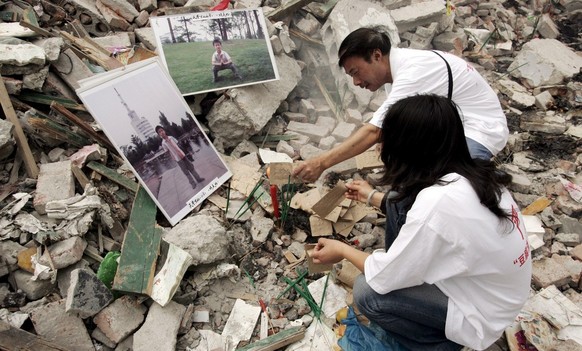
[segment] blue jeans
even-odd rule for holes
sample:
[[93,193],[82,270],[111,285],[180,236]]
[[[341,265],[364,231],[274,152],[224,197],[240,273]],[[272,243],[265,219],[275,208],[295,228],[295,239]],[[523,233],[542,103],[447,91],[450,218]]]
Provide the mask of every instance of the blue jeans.
[[468,145],[470,155],[474,159],[479,159],[490,160],[493,156],[493,154],[486,147],[470,138],[466,137],[467,147]]
[[435,285],[424,284],[408,288],[393,291],[384,295],[376,293],[366,282],[364,275],[360,275],[356,278],[353,289],[354,301],[360,312],[387,332],[403,346],[412,351],[459,351],[462,346],[447,339],[445,335],[445,325],[447,313],[448,299]]

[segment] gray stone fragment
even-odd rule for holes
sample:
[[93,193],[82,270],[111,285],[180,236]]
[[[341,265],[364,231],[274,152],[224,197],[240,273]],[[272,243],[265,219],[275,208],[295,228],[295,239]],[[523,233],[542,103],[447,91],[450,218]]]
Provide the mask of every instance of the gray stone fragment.
[[532,281],[537,288],[545,288],[551,285],[555,285],[560,287],[569,283],[571,279],[570,271],[564,267],[561,262],[560,262],[553,257],[551,258],[543,258],[540,260],[533,261],[532,266]]
[[12,134],[14,127],[12,123],[4,119],[0,119],[0,160],[4,159],[11,155],[14,150],[15,141]]
[[129,22],[132,22],[139,14],[138,10],[129,2],[126,0],[97,0],[104,5],[112,9],[116,13],[122,17]]
[[[301,78],[301,69],[295,60],[285,55],[280,55],[275,57],[280,76],[280,80],[239,88],[229,89],[229,98],[221,97],[213,107],[207,116],[210,128],[214,135],[222,140],[225,147],[231,147],[259,132],[266,125],[282,102],[295,87]],[[269,95],[269,99],[264,98]]]
[[80,261],[87,246],[87,242],[82,237],[72,237],[56,243],[48,247],[48,250],[43,253],[38,262],[47,266],[54,265],[54,269],[60,269],[68,266]]
[[179,223],[164,235],[164,240],[175,245],[188,252],[193,258],[192,265],[196,265],[213,263],[224,259],[228,257],[228,239],[225,228],[212,216],[204,215],[199,215],[186,218]]
[[80,351],[95,351],[92,341],[82,320],[78,317],[70,315],[65,312],[65,301],[63,299],[37,308],[31,312],[30,317],[34,325],[35,330],[38,335],[56,344],[61,345],[66,349]]
[[170,350],[175,350],[176,346],[178,329],[183,316],[187,307],[172,301],[164,307],[154,302],[150,308],[145,322],[137,332],[133,335],[133,351]]
[[92,270],[88,269],[77,269],[71,272],[71,282],[67,294],[65,309],[69,313],[73,313],[84,319],[95,315],[110,303],[113,299],[113,295],[111,292]]
[[54,290],[55,284],[50,281],[52,280],[32,280],[33,275],[30,273],[20,269],[12,272],[12,277],[14,280],[18,289],[22,290],[26,295],[27,299],[32,301],[40,299]]
[[40,169],[35,196],[33,202],[35,208],[41,215],[46,213],[45,207],[49,201],[66,199],[72,197],[75,189],[74,184],[74,179],[70,161],[61,161],[63,162],[58,162],[40,165]]
[[44,66],[46,59],[45,51],[40,47],[29,43],[27,44],[20,44],[14,45],[4,44],[0,44],[0,65],[13,65],[18,66],[37,65]]
[[525,44],[512,63],[507,70],[514,78],[521,78],[531,87],[537,87],[542,85],[561,84],[565,78],[570,78],[579,72],[582,67],[582,57],[578,55],[571,49],[562,43],[554,39],[533,39]]
[[106,307],[93,318],[93,321],[100,330],[111,340],[116,344],[134,332],[141,325],[145,318],[145,314],[148,308],[137,302],[136,298],[126,295],[117,299],[112,303]]

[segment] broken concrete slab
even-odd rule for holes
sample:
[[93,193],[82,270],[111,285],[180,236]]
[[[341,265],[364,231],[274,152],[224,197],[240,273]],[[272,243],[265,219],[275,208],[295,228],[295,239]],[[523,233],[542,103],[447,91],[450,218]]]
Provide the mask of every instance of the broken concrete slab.
[[65,311],[65,300],[63,299],[58,301],[52,302],[37,308],[31,312],[30,317],[34,325],[37,334],[43,336],[48,340],[71,350],[88,351],[94,351],[95,349],[85,326],[81,318],[70,315]]
[[187,307],[172,301],[163,307],[155,302],[149,309],[147,317],[143,325],[135,333],[133,337],[133,351],[139,351],[162,350],[174,350],[176,345],[178,330]]
[[74,177],[73,175],[70,161],[63,161],[59,162],[51,163],[41,165],[38,180],[36,193],[33,202],[35,209],[41,214],[46,214],[46,205],[49,201],[66,199],[72,197],[75,189],[74,184]]
[[544,85],[559,84],[578,73],[582,67],[582,57],[578,55],[570,48],[555,39],[533,39],[525,44],[512,63],[507,69],[511,76],[521,79],[530,87],[536,87]]
[[95,315],[93,321],[96,325],[108,338],[117,343],[124,339],[138,329],[144,320],[147,309],[145,306],[138,302],[136,298],[126,295],[119,298]]
[[[226,147],[233,147],[249,136],[257,133],[266,125],[281,103],[301,78],[301,70],[296,61],[286,55],[275,56],[276,63],[279,71],[280,80],[246,87],[230,89],[228,96],[222,96],[213,107],[207,117],[210,129],[214,134],[221,139]],[[270,96],[268,100],[264,99],[265,95]]]
[[175,245],[189,253],[193,257],[192,264],[194,265],[207,264],[217,262],[228,257],[228,249],[229,241],[226,234],[226,229],[212,216],[202,214],[186,218],[162,236],[164,240]]

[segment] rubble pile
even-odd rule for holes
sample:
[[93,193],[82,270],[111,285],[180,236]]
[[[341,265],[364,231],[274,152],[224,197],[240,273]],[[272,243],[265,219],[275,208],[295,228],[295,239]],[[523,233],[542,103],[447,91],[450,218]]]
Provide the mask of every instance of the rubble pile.
[[[341,142],[368,120],[386,97],[383,89],[373,93],[356,87],[337,64],[337,49],[345,35],[362,26],[377,26],[388,32],[394,46],[448,51],[465,58],[486,78],[498,94],[510,125],[510,141],[496,161],[514,177],[510,189],[522,209],[533,256],[532,295],[515,324],[489,350],[515,350],[524,337],[539,350],[582,350],[582,242],[582,155],[582,1],[460,0],[450,2],[410,0],[230,1],[229,8],[263,8],[280,78],[267,88],[262,84],[185,97],[189,105],[234,174],[229,186],[218,190],[190,215],[172,228],[139,189],[135,177],[75,94],[79,80],[156,55],[156,42],[148,19],[159,15],[207,11],[218,2],[210,0],[58,0],[13,0],[0,2],[0,71],[6,92],[0,94],[5,119],[0,121],[0,347],[57,350],[233,350],[270,335],[279,338],[271,344],[291,350],[333,349],[335,313],[347,304],[355,273],[347,263],[336,265],[327,276],[309,261],[309,246],[320,236],[331,235],[369,252],[384,247],[383,217],[375,209],[338,198],[324,212],[314,211],[316,203],[350,178],[376,179],[381,170],[372,153],[340,163],[326,172],[315,185],[281,186],[287,195],[284,220],[275,218],[267,184],[255,187],[265,177],[267,148],[297,161],[311,158]],[[249,210],[249,197],[256,198]]]

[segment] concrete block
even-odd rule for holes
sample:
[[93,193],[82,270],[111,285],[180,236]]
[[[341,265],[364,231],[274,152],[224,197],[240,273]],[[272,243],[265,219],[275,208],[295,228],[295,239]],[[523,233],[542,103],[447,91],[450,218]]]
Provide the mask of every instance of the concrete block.
[[546,91],[543,92],[535,96],[535,106],[542,110],[547,110],[554,105],[555,101],[553,97],[550,92],[546,90]]
[[40,167],[35,196],[33,202],[34,207],[39,214],[46,214],[45,206],[49,201],[66,199],[72,197],[74,194],[74,178],[71,166],[71,161],[65,161],[45,164],[41,164]]
[[137,302],[136,298],[126,295],[119,298],[95,315],[93,321],[100,330],[113,342],[118,343],[132,333],[142,324],[147,308],[141,304]]
[[0,240],[0,277],[7,275],[11,272],[18,269],[18,254],[27,248],[11,240]]
[[310,159],[319,155],[324,151],[310,144],[306,144],[308,145],[304,145],[300,150],[299,153],[302,159],[305,160]]
[[105,20],[112,28],[116,28],[125,31],[130,27],[130,23],[110,8],[103,4],[101,0],[96,0],[96,6],[101,13]]
[[295,132],[306,136],[314,142],[318,142],[322,138],[328,136],[331,131],[329,127],[324,126],[320,126],[308,123],[304,123],[291,121],[287,126],[288,131]]
[[363,117],[360,111],[359,111],[355,109],[346,109],[345,111],[345,115],[344,115],[346,122],[351,123],[353,123],[357,125],[361,125],[363,121]]
[[304,123],[308,122],[308,116],[302,113],[294,112],[285,112],[281,115],[289,121],[294,121]]
[[116,13],[127,21],[131,23],[139,14],[138,10],[127,0],[97,0],[97,2],[101,2],[104,5],[108,7]]
[[576,246],[580,244],[580,235],[577,233],[559,233],[555,236],[554,240],[555,240],[562,243],[567,246],[572,247]]
[[48,250],[44,252],[38,262],[49,267],[51,260],[55,269],[60,269],[71,265],[81,260],[84,251],[87,246],[87,242],[81,237],[71,237],[71,238],[58,242],[48,247]]
[[306,99],[301,99],[303,100],[300,100],[299,108],[299,112],[307,116],[309,120],[311,120],[315,118],[315,107],[311,101]]
[[560,32],[557,26],[552,19],[548,13],[546,13],[541,16],[537,26],[537,30],[543,38],[550,39],[555,39],[559,36]]
[[570,78],[579,73],[582,63],[582,56],[577,55],[572,49],[555,39],[533,39],[525,44],[512,63],[507,70],[511,76],[522,79],[527,83],[529,87],[536,87],[544,85],[548,85],[561,84],[565,79]]
[[111,292],[92,270],[88,269],[76,269],[71,274],[71,280],[67,295],[65,308],[68,313],[73,313],[84,319],[95,315],[110,303],[113,299],[113,295]]
[[138,27],[142,27],[146,26],[149,20],[149,13],[146,11],[141,11],[137,17],[135,18],[134,22]]
[[292,135],[296,138],[289,140],[289,144],[298,152],[300,148],[309,143],[310,139],[308,136],[304,135],[294,132],[287,131],[286,133],[285,131],[285,135]]
[[295,156],[295,152],[294,148],[286,141],[283,140],[279,141],[276,147],[276,152],[282,153],[287,155],[292,158],[296,157]]
[[12,277],[14,280],[18,289],[22,290],[25,293],[27,298],[32,301],[37,300],[43,297],[53,291],[57,284],[52,283],[51,280],[32,280],[33,275],[30,273],[23,270],[17,270],[12,273]]
[[0,44],[0,64],[5,65],[25,66],[28,65],[44,65],[46,60],[44,50],[40,47],[33,44]]
[[545,288],[551,285],[555,285],[559,287],[563,286],[569,283],[571,279],[570,271],[563,266],[559,261],[553,257],[551,258],[544,258],[540,260],[537,260],[532,263],[532,281],[537,288]]
[[336,143],[336,139],[332,136],[327,136],[329,137],[322,138],[319,143],[318,145],[319,149],[324,150],[328,150],[332,148],[335,144]]
[[158,8],[157,0],[140,0],[138,1],[139,9],[141,10],[150,12]]
[[430,0],[393,10],[390,12],[398,29],[399,33],[403,33],[411,30],[417,27],[431,24],[433,22],[441,22],[446,15],[446,10],[441,1],[437,0]]
[[95,351],[92,341],[81,318],[67,314],[65,310],[65,299],[46,304],[35,309],[30,313],[30,317],[33,323],[36,333],[49,341],[53,342],[69,350],[84,351]]
[[153,303],[149,310],[147,318],[143,326],[134,334],[133,351],[139,351],[162,350],[172,350],[176,349],[177,335],[181,320],[187,307],[172,301],[163,308],[158,303]]

